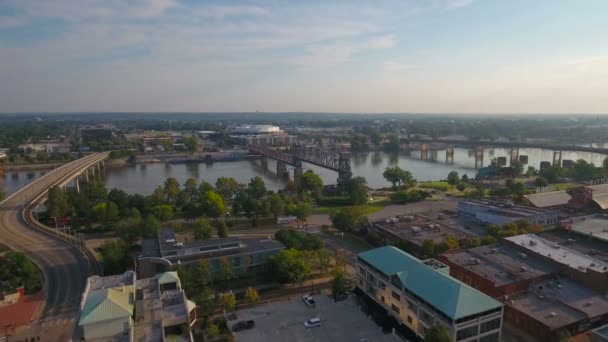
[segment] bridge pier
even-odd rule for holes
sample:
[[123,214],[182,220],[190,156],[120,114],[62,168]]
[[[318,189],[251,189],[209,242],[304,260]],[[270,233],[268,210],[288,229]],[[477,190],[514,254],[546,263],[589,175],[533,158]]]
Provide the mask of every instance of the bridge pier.
[[448,145],[446,148],[446,164],[453,164],[454,162],[454,146],[452,145]]
[[277,160],[277,165],[276,167],[277,175],[284,177],[287,173],[287,166],[284,162]]
[[75,188],[77,193],[80,193],[80,189],[79,182],[78,178],[75,178],[74,181]]
[[303,174],[303,169],[301,165],[294,168],[294,181],[296,184],[300,184],[299,183]]
[[553,151],[553,158],[552,165],[560,167],[562,166],[562,151],[560,150],[558,151]]
[[512,147],[510,150],[510,166],[513,166],[513,163],[519,161],[519,147]]
[[475,148],[475,169],[479,169],[479,168],[483,167],[484,152],[484,148],[480,146],[476,147]]
[[261,165],[264,170],[266,170],[268,167],[268,156],[264,155],[262,155],[261,160]]
[[428,157],[429,145],[425,143],[424,143],[420,145],[420,156],[421,160],[428,160]]

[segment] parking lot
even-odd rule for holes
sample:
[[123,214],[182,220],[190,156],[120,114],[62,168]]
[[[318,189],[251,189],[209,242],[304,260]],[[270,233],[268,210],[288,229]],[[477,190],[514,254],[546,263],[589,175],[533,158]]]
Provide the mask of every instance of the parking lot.
[[[370,342],[397,342],[402,340],[391,334],[387,334],[360,310],[353,297],[335,304],[327,295],[313,295],[316,304],[315,308],[308,307],[300,297],[295,297],[288,301],[266,304],[250,309],[242,310],[237,313],[239,320],[255,320],[255,325],[254,329],[241,331],[235,334],[236,340],[246,342],[288,341],[292,342],[309,341],[347,341],[360,342],[366,339]],[[308,329],[304,328],[304,321],[314,317],[321,318],[322,326]]]

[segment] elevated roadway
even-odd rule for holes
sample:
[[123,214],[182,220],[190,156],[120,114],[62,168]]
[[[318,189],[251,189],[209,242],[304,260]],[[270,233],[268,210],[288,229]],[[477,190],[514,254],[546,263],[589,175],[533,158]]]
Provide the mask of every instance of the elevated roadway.
[[[75,319],[86,279],[90,274],[100,272],[93,255],[74,245],[66,235],[59,233],[39,224],[33,219],[28,209],[35,203],[43,200],[51,187],[55,185],[63,185],[82,174],[84,170],[97,165],[108,157],[108,152],[92,154],[62,166],[37,179],[9,196],[0,203],[0,243],[14,250],[24,252],[39,266],[45,279],[45,298],[38,313],[34,325],[20,330],[13,340],[21,334],[25,336],[41,336],[41,340],[56,341],[67,341],[71,339]],[[0,322],[2,326],[12,322]]]

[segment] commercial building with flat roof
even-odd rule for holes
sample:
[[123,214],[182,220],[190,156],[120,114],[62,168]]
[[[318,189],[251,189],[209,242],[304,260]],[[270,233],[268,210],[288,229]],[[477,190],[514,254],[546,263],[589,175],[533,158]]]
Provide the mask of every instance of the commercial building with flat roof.
[[552,277],[558,268],[538,258],[530,257],[515,249],[504,245],[493,244],[462,251],[442,254],[438,259],[449,265],[450,275],[483,292],[495,298],[507,295],[527,289],[532,283]]
[[437,260],[431,259],[422,261],[392,246],[385,246],[358,254],[357,262],[357,287],[381,306],[401,323],[419,336],[424,337],[429,328],[435,324],[441,324],[447,329],[453,341],[499,341],[501,334],[503,307],[501,303],[449,275],[449,267]]
[[578,251],[545,239],[533,234],[523,234],[502,239],[504,244],[517,249],[527,255],[533,255],[559,268],[559,272],[587,286],[603,293],[608,293],[608,262],[596,258]]
[[392,217],[380,221],[372,222],[369,229],[380,234],[393,243],[403,243],[414,252],[418,252],[422,246],[425,240],[431,240],[436,243],[440,243],[444,241],[446,237],[451,236],[460,241],[475,236],[462,230],[451,227],[443,221],[436,221],[420,215],[406,215],[404,216]]
[[485,200],[464,200],[458,202],[458,207],[459,215],[470,217],[480,222],[488,224],[505,225],[503,224],[521,221],[528,221],[534,224],[543,225],[547,225],[558,224],[560,220],[560,212],[556,210],[551,210],[518,205],[509,202],[505,202]]
[[84,341],[158,341],[173,340],[192,341],[190,328],[196,320],[196,307],[195,303],[187,299],[181,287],[181,282],[176,272],[166,272],[151,278],[138,279],[133,271],[128,271],[123,274],[105,277],[93,276],[88,278],[85,290],[82,297],[78,325],[79,329],[78,333]]
[[572,197],[568,192],[566,190],[542,192],[534,194],[524,195],[524,197],[529,203],[531,205],[537,208],[561,208],[567,206]]
[[231,237],[196,241],[188,240],[188,236],[177,234],[172,229],[163,229],[159,231],[157,239],[148,239],[144,240],[142,253],[138,259],[139,274],[147,276],[174,269],[179,265],[193,264],[203,259],[208,260],[212,271],[219,270],[222,261],[230,262],[237,273],[257,272],[265,268],[268,257],[277,253],[286,247],[281,243],[269,237],[265,238],[257,237],[245,238]]
[[561,221],[560,226],[562,228],[579,234],[606,242],[608,242],[608,214],[593,214],[595,215],[590,215],[574,217],[567,219]]

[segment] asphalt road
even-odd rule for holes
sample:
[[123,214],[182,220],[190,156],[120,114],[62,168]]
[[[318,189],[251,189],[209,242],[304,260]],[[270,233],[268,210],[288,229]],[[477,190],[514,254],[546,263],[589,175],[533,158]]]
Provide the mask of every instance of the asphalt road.
[[[79,304],[86,280],[89,275],[90,268],[87,258],[75,247],[66,242],[33,227],[22,218],[22,210],[39,195],[55,184],[88,165],[106,157],[107,153],[95,153],[62,166],[48,173],[11,195],[0,204],[0,242],[13,250],[21,251],[28,255],[41,269],[45,278],[45,300],[36,320],[31,326],[18,329],[11,341],[19,341],[20,337],[41,336],[41,341],[67,341],[71,339]],[[11,322],[0,322],[2,326]]]

